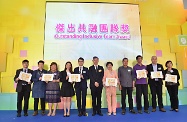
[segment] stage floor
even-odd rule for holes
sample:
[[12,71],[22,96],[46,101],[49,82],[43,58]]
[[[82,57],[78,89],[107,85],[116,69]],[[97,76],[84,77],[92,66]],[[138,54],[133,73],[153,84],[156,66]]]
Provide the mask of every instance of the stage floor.
[[32,116],[33,111],[29,111],[29,116],[27,117],[21,116],[23,117],[17,118],[16,115],[16,111],[10,110],[12,111],[0,111],[0,122],[61,122],[59,121],[64,122],[64,121],[71,122],[186,122],[187,120],[187,105],[185,106],[180,106],[179,111],[180,112],[169,111],[170,107],[166,107],[164,108],[168,111],[165,113],[163,113],[157,110],[157,112],[148,114],[144,113],[141,115],[142,114],[138,114],[134,115],[127,112],[126,115],[121,115],[121,109],[117,109],[117,115],[115,116],[108,116],[107,113],[107,109],[102,109],[104,116],[101,117],[97,115],[93,117],[92,114],[91,116],[92,111],[91,109],[87,110],[88,114],[88,116],[86,117],[78,117],[77,114],[77,110],[71,110],[71,116],[69,117],[63,117],[63,110],[59,110],[57,111],[57,115],[54,117],[43,116],[39,115],[35,117]]

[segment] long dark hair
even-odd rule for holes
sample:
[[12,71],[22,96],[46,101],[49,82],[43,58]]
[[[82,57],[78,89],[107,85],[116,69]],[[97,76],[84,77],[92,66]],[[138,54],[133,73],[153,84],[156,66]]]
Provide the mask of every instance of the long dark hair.
[[71,74],[72,72],[73,74],[73,69],[72,64],[69,60],[68,62],[66,62],[64,70],[65,72],[67,70],[66,65],[69,63],[71,66],[69,70]]
[[52,62],[50,65],[50,72],[51,70],[51,66],[54,65],[56,66],[56,71],[58,71],[58,66],[56,62]]

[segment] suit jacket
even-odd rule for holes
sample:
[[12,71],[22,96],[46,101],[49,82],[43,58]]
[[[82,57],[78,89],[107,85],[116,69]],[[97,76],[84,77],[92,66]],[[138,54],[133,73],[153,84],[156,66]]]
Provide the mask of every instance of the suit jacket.
[[[81,88],[87,88],[87,81],[89,78],[89,73],[88,68],[83,66],[82,74],[84,78],[83,80],[81,77],[81,82],[79,82],[75,83],[75,86],[74,86],[76,89]],[[80,74],[79,69],[79,67],[76,67],[74,70],[74,74]]]
[[[179,80],[180,80],[180,76],[178,70],[174,68],[171,69],[174,71],[169,74],[173,75],[177,75],[177,85],[180,85]],[[168,69],[167,69],[165,70],[164,71],[164,77],[165,77],[166,73],[167,75]],[[173,84],[171,83],[166,82],[165,86],[166,84],[166,86],[170,84]],[[165,78],[164,78],[164,79],[165,79]]]
[[[27,91],[31,91],[31,84],[29,84],[25,81],[19,80],[17,83],[16,92],[21,92],[22,90],[22,84],[26,84],[27,90]],[[23,67],[22,69],[18,69],[16,72],[16,76],[15,74],[14,80],[16,83],[16,78],[18,78],[21,71],[23,71]],[[32,75],[33,71],[30,69],[28,69],[27,73],[31,73]]]
[[[151,79],[151,72],[153,72],[154,71],[153,66],[154,65],[150,64],[149,65],[148,64],[146,69],[148,72],[147,76],[148,78],[148,84],[151,85],[155,85],[156,82],[159,82],[160,85],[163,85],[163,79],[159,78],[158,81],[155,81],[155,79]],[[161,71],[164,76],[164,70],[162,65],[161,64],[157,64],[157,71]]]
[[98,68],[96,72],[94,65],[93,65],[89,67],[89,71],[90,85],[91,90],[92,88],[96,88],[95,84],[94,86],[95,82],[98,82],[99,83],[99,87],[101,87],[102,89],[103,85],[102,80],[104,75],[104,71],[103,67],[98,65]]

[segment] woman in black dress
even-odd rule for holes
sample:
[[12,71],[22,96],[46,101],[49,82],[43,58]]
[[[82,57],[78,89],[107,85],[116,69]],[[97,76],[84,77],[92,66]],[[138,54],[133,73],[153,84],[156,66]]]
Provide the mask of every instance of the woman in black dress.
[[60,77],[60,81],[62,82],[61,93],[62,98],[63,96],[64,106],[64,117],[69,117],[70,115],[71,98],[71,97],[75,95],[75,93],[73,87],[73,82],[69,82],[68,79],[69,81],[69,75],[73,73],[72,68],[72,63],[70,62],[66,62],[65,67],[65,68],[62,72],[61,70]]
[[169,111],[174,111],[178,112],[179,101],[178,100],[178,91],[179,81],[178,81],[180,78],[180,76],[177,69],[171,67],[173,66],[172,61],[167,61],[165,65],[167,68],[164,72],[164,76],[166,76],[166,74],[175,75],[177,76],[177,83],[171,82],[167,82],[167,80],[165,84],[170,97],[171,106],[171,110]]

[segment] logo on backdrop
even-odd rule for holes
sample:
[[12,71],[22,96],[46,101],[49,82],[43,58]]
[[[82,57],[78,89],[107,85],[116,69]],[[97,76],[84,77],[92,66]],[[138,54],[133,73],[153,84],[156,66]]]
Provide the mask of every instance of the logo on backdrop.
[[55,29],[56,33],[54,36],[55,39],[67,39],[86,40],[93,39],[100,40],[104,39],[115,40],[130,40],[131,38],[130,32],[129,28],[130,29],[128,24],[98,24],[100,25],[95,24],[91,24],[85,25],[87,24],[82,24],[76,25],[71,23],[66,25],[62,23],[60,24],[56,24],[56,25]]

